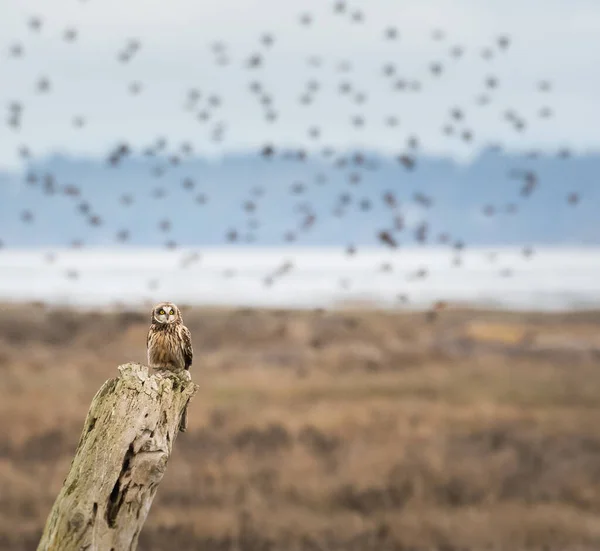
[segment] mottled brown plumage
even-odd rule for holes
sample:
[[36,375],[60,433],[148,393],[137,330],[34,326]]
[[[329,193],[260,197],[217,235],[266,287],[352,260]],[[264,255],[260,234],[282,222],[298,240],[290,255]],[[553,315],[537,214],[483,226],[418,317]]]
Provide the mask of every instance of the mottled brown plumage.
[[191,338],[191,334],[188,328],[184,326],[181,313],[175,304],[168,302],[156,304],[152,311],[151,323],[147,338],[148,362],[150,367],[172,369],[176,370],[183,369],[189,370],[192,363],[193,353]]
[[[176,305],[170,302],[163,302],[158,304],[153,308],[151,316],[151,323],[147,338],[147,349],[148,363],[150,367],[174,370],[189,370],[193,359],[193,351],[190,330],[184,326],[181,313]],[[185,431],[187,426],[187,407],[183,414],[180,426],[180,431]]]

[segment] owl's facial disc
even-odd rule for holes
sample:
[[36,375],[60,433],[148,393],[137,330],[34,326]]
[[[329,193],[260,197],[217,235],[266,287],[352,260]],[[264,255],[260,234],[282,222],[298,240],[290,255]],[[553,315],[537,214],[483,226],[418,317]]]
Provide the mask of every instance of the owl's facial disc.
[[156,307],[154,313],[154,317],[157,322],[162,324],[171,323],[175,321],[177,316],[176,308],[170,304],[166,303],[160,305]]

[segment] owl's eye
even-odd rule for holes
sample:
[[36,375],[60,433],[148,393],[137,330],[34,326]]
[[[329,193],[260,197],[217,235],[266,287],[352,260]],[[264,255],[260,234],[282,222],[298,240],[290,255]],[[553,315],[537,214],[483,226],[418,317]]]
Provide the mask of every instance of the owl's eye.
[[174,315],[175,311],[174,313],[174,310],[171,309],[170,311],[170,315]]
[[163,315],[165,314],[165,310],[163,309],[162,308],[159,312],[159,315]]

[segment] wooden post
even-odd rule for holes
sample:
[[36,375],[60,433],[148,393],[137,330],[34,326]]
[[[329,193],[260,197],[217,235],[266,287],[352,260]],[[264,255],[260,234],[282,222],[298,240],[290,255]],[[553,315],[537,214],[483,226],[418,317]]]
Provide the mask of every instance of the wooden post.
[[144,365],[129,363],[119,367],[120,376],[104,383],[92,401],[78,446],[68,474],[47,520],[37,551],[132,551],[136,549],[139,535],[164,472],[189,401],[199,387],[190,381],[189,372],[174,373],[166,370],[152,370]]

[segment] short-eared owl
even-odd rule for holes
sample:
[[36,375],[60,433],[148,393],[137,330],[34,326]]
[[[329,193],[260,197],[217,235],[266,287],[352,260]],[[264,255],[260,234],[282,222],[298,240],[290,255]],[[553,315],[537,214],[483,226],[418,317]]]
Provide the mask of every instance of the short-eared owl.
[[169,302],[163,302],[156,305],[152,311],[151,323],[147,338],[147,344],[148,362],[151,367],[172,369],[176,370],[189,369],[192,363],[193,353],[190,331],[183,324],[182,316],[177,306]]
[[[191,338],[191,334],[188,328],[184,326],[181,313],[177,306],[170,302],[163,302],[156,305],[152,310],[151,323],[147,338],[147,350],[149,367],[162,368],[174,370],[189,370],[192,363],[193,353]],[[180,426],[181,431],[185,431],[187,424],[187,407],[183,414]]]

